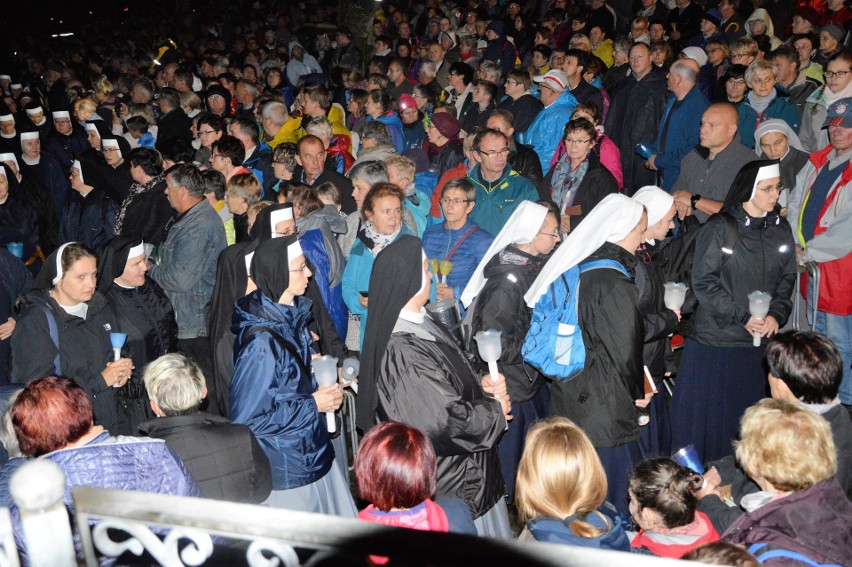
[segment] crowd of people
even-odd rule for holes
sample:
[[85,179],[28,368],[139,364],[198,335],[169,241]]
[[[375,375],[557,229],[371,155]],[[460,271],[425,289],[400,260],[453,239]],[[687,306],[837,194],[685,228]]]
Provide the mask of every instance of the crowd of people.
[[[8,403],[0,434],[10,458],[0,469],[0,499],[9,506],[8,477],[29,458],[51,458],[65,470],[69,488],[81,484],[248,502],[427,530],[560,543],[728,564],[847,564],[852,561],[852,123],[852,11],[843,1],[699,0],[403,1],[376,2],[368,38],[356,32],[330,7],[309,2],[290,8],[260,2],[167,24],[143,13],[109,52],[96,40],[21,48],[0,81],[0,382],[23,386]],[[347,387],[354,397],[360,449],[346,447],[340,410]],[[337,358],[338,381],[328,384],[312,366],[321,357]],[[500,331],[496,364],[477,340]],[[676,281],[689,287],[682,302],[667,288]],[[357,378],[341,371],[354,358],[361,366]],[[90,459],[113,465],[86,471]],[[354,459],[355,492],[346,476]],[[140,459],[152,466],[134,477]]]

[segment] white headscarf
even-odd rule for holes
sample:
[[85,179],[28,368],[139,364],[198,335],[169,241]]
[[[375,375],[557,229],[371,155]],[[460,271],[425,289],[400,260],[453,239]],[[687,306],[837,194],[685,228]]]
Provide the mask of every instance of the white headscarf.
[[640,221],[644,208],[640,203],[622,194],[610,194],[605,197],[568,236],[548,261],[524,297],[528,306],[534,308],[539,299],[559,276],[571,268],[579,264],[606,242],[614,243],[623,240],[636,226]]
[[[674,202],[674,198],[667,192],[656,186],[649,186],[643,187],[635,193],[632,198],[645,206],[648,213],[648,225],[651,226],[656,224],[662,220],[669,212]],[[647,242],[654,244],[653,239]]]
[[511,244],[528,244],[533,240],[540,230],[548,212],[547,208],[531,201],[523,201],[515,210],[502,229],[496,237],[481,260],[464,290],[461,297],[462,304],[467,308],[481,291],[487,280],[484,276],[484,269],[492,257]]
[[755,151],[759,157],[763,157],[763,152],[760,146],[760,139],[766,134],[772,132],[779,132],[786,136],[789,146],[800,150],[805,151],[798,136],[784,120],[778,119],[771,119],[761,123],[754,133],[755,145]]

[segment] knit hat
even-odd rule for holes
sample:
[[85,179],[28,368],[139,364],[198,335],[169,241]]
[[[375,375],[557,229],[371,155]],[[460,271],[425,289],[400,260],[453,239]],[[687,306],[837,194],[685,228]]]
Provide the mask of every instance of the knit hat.
[[714,24],[717,29],[721,26],[722,14],[716,9],[711,9],[707,10],[702,18]]
[[500,20],[495,19],[490,22],[485,31],[492,31],[498,36],[505,36],[505,27],[504,23]]
[[822,27],[820,31],[828,33],[832,37],[838,42],[842,42],[844,34],[840,27],[833,24],[829,24]]
[[448,113],[444,112],[434,112],[431,118],[431,122],[440,133],[445,137],[451,140],[457,138],[461,128],[459,121],[454,117]]
[[796,14],[797,15],[804,20],[810,23],[814,28],[818,27],[821,19],[819,14],[813,7],[806,6],[799,9]]

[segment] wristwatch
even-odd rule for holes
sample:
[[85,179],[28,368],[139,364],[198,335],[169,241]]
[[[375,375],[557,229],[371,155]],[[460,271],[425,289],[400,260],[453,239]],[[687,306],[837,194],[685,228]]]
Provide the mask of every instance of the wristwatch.
[[690,202],[691,208],[696,209],[697,202],[703,197],[699,194],[693,194],[690,200]]

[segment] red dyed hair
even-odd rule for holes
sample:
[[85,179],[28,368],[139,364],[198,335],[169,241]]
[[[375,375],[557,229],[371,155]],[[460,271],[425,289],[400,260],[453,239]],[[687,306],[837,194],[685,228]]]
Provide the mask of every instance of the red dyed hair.
[[22,454],[32,457],[37,457],[59,449],[79,439],[90,430],[93,424],[93,410],[91,401],[85,391],[71,379],[52,376],[32,381],[26,385],[14,403],[12,410],[12,421]]
[[358,490],[362,498],[371,503],[380,510],[388,511],[394,508],[410,508],[415,507],[434,494],[436,486],[436,457],[433,445],[422,431],[397,422],[385,422],[375,427],[365,436],[355,457],[355,470]]

